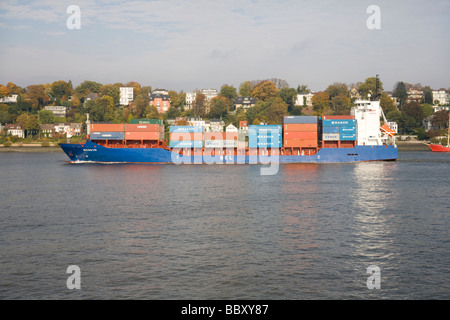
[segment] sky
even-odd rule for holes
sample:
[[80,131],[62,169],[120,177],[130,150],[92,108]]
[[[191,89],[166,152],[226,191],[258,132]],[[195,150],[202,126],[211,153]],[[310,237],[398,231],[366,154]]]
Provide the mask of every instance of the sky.
[[[385,90],[392,90],[397,81],[430,86],[434,89],[450,88],[450,0],[369,0],[310,1],[296,0],[193,0],[134,1],[100,0],[96,1],[74,0],[8,1],[0,0],[0,84],[11,82],[23,87],[33,84],[51,83],[58,80],[71,80],[74,87],[87,79],[105,84],[138,81],[142,86],[187,92],[197,89],[211,88],[218,89],[225,84],[238,88],[243,81],[276,78],[286,80],[292,88],[305,83],[313,91],[325,90],[327,86],[336,82],[356,83],[379,74]],[[75,23],[73,11],[66,11],[71,4],[79,7],[79,29],[67,28]],[[379,8],[379,13],[367,9],[374,4]],[[378,29],[367,27],[376,25]]]

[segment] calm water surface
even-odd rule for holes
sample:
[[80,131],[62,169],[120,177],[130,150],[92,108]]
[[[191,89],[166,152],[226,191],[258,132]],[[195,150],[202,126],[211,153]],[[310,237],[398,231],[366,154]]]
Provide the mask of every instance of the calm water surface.
[[[70,165],[63,153],[0,153],[0,299],[343,299],[450,299],[450,155],[427,152],[401,152],[398,162],[342,164],[282,164],[277,175],[260,176],[260,165]],[[69,290],[66,285],[68,265],[78,265],[81,270],[81,290]],[[377,265],[381,271],[381,290],[367,289],[367,267]]]

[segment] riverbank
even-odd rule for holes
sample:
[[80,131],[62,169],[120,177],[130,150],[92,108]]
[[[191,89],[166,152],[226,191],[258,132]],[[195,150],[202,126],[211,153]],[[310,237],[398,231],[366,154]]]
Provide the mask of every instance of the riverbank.
[[10,146],[6,147],[2,144],[0,144],[0,152],[62,152],[62,149],[56,144],[51,144],[48,146],[42,146],[42,144],[13,144]]
[[401,151],[431,151],[427,144],[423,142],[417,141],[397,141],[396,143],[398,146],[398,150]]

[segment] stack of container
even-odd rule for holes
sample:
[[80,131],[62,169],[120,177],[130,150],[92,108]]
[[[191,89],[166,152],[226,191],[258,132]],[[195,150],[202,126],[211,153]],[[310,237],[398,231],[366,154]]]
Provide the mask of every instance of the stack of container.
[[249,148],[256,148],[260,149],[269,148],[280,148],[282,145],[282,140],[281,136],[282,130],[282,125],[249,125],[249,139],[248,144]]
[[322,123],[322,141],[357,141],[356,124],[356,119],[354,119],[354,116],[324,116]]
[[158,141],[164,139],[164,127],[159,124],[125,124],[125,140],[129,141],[130,140],[137,140],[142,142],[145,141]]
[[203,126],[170,126],[170,148],[203,148]]
[[93,140],[124,140],[124,124],[91,124],[90,133],[90,139]]
[[284,129],[283,138],[284,141],[283,146],[286,148],[318,148],[318,121],[316,116],[285,116],[283,120],[283,125]]
[[237,148],[238,146],[238,133],[236,132],[206,132],[204,135],[205,144],[205,148]]

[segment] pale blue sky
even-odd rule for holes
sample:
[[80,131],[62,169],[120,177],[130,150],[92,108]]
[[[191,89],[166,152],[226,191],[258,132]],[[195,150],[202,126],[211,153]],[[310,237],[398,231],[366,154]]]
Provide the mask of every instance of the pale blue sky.
[[[24,87],[31,84],[48,83],[58,80],[71,80],[76,85],[85,80],[107,83],[137,81],[143,85],[188,91],[198,88],[219,88],[224,84],[239,86],[243,81],[270,78],[283,78],[293,87],[304,83],[317,92],[336,82],[355,83],[378,73],[386,89],[390,90],[399,81],[429,85],[435,89],[450,87],[450,0],[351,1],[247,0],[198,0],[130,1],[102,0],[96,1],[74,0],[68,1],[44,0],[40,1],[0,1],[0,83],[5,84],[10,81]],[[79,5],[81,12],[81,30],[69,30],[66,25],[68,5]],[[381,30],[369,30],[365,24],[370,15],[366,13],[367,6],[377,4],[381,11]]]

